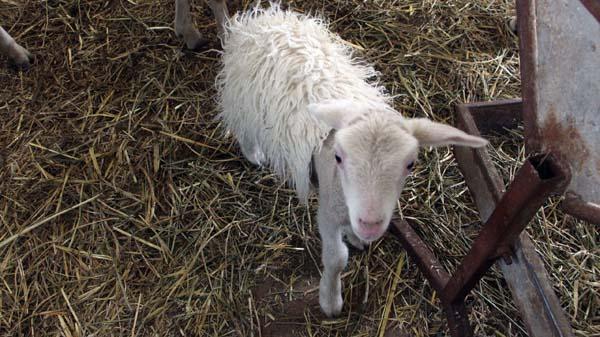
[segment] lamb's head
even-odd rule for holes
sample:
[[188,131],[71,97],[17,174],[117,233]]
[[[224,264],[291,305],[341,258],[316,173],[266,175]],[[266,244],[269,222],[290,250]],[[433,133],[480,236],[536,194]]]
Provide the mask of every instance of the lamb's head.
[[331,158],[336,164],[353,231],[362,241],[371,242],[381,237],[386,231],[406,180],[415,164],[420,146],[440,146],[453,144],[472,147],[486,146],[487,141],[479,137],[469,135],[458,129],[426,119],[404,119],[388,106],[369,106],[346,100],[329,100],[324,102],[309,105],[309,111],[320,120],[336,130],[334,147],[335,156]]

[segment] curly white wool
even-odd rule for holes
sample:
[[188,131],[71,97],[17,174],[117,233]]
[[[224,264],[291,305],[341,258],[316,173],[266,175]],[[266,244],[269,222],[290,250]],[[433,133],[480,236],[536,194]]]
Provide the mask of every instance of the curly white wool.
[[265,155],[268,165],[281,176],[288,179],[295,188],[300,200],[306,201],[310,190],[310,165],[313,154],[320,149],[321,144],[332,128],[314,118],[306,109],[309,104],[337,98],[349,99],[366,106],[387,105],[388,99],[382,87],[375,83],[377,73],[372,68],[353,58],[351,48],[338,36],[329,31],[326,24],[320,19],[281,9],[275,4],[268,9],[257,8],[246,13],[236,15],[229,20],[223,39],[223,67],[217,78],[217,85],[221,110],[219,117],[242,144],[256,144]]

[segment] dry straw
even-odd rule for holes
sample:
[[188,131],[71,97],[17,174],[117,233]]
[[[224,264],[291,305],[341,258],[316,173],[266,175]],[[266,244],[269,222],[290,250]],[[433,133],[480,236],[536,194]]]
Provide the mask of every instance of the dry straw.
[[[316,200],[307,208],[300,206],[287,186],[269,172],[251,167],[212,119],[215,114],[213,82],[218,65],[218,52],[187,52],[172,30],[174,5],[171,0],[151,1],[76,1],[57,0],[51,1],[0,1],[0,23],[37,56],[34,66],[26,73],[0,67],[0,336],[442,336],[448,333],[437,297],[399,244],[390,237],[372,245],[366,252],[353,254],[344,276],[346,304],[341,318],[324,321],[317,304],[320,247],[314,216]],[[426,116],[451,123],[451,107],[458,102],[519,97],[517,39],[506,26],[513,9],[513,1],[384,1],[293,1],[290,6],[307,12],[322,13],[331,20],[331,28],[360,49],[358,53],[375,64],[395,100],[396,107],[409,116]],[[455,268],[479,227],[477,212],[449,149],[425,150],[400,202],[403,215],[409,217],[446,267]],[[600,336],[598,234],[595,227],[564,215],[553,201],[540,212],[528,230],[545,262],[577,336]],[[489,273],[469,299],[477,336],[523,336],[527,335],[498,272]],[[507,182],[523,159],[520,129],[511,135],[492,138],[491,154]],[[202,0],[194,3],[195,21],[216,49],[215,28]]]

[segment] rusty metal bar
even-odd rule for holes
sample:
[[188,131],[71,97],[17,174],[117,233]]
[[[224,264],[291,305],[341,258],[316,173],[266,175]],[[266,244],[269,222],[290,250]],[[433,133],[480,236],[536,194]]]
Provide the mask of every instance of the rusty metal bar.
[[517,128],[522,119],[521,113],[522,109],[522,99],[511,99],[485,102],[469,105],[469,113],[462,115],[471,116],[474,121],[473,128],[469,131],[478,132],[482,134],[488,134],[492,131],[496,133],[504,133],[505,129],[513,129]]
[[[545,270],[544,265],[527,233],[523,232],[517,240],[512,250],[510,265],[501,258],[497,263],[512,294],[516,305],[520,312],[530,337],[572,337],[573,335],[569,322],[564,313]],[[503,186],[501,178],[490,161],[485,161],[483,166],[473,158],[480,151],[486,150],[455,147],[454,154],[473,198],[477,205],[482,221],[486,223],[498,202],[494,195],[501,195]],[[477,111],[476,115],[481,116],[476,120],[499,120],[501,123],[508,118],[497,118],[498,113],[502,114],[500,103],[471,103],[457,106],[456,110],[460,127],[467,132],[473,134],[478,134],[477,126],[473,123],[462,123],[461,121],[474,119],[471,115],[471,111]],[[515,114],[514,120],[520,119],[521,112],[515,109],[516,105],[512,104],[506,108]],[[489,185],[485,184],[482,171],[487,173],[495,183]],[[496,130],[506,125],[500,124],[496,126],[490,124],[491,130]]]
[[450,277],[443,267],[440,264],[431,251],[407,222],[403,220],[393,221],[390,230],[401,242],[403,246],[407,251],[416,261],[422,271],[432,286],[438,293],[441,292],[447,283]]
[[525,126],[524,132],[526,151],[528,153],[535,153],[540,147],[540,132],[537,126],[536,113],[536,108],[538,105],[536,92],[537,90],[537,85],[535,81],[535,55],[537,42],[535,20],[535,6],[532,0],[516,0],[517,19],[519,30],[519,39],[520,67],[523,107],[522,114]]
[[567,193],[565,198],[561,205],[562,209],[566,212],[575,216],[576,217],[594,224],[600,224],[600,208],[599,206],[585,201],[575,194]]
[[444,306],[444,310],[446,314],[449,328],[451,336],[456,337],[473,337],[473,330],[469,324],[468,315],[464,301],[459,303],[450,304]]
[[[415,259],[419,268],[424,274],[432,286],[438,293],[442,292],[450,277],[431,251],[409,224],[403,220],[393,221],[389,231],[396,236],[411,257]],[[444,308],[447,318],[450,332],[452,337],[473,337],[473,332],[469,323],[467,311],[465,305],[462,303],[444,304]]]
[[469,252],[440,295],[447,304],[462,300],[494,262],[498,248],[509,247],[550,195],[565,187],[565,181],[568,181],[568,176],[552,157],[543,159],[535,158],[525,162],[507,191],[503,196],[472,246]]
[[[485,222],[491,214],[496,204],[501,198],[504,188],[504,183],[495,169],[488,153],[485,148],[454,147],[454,154],[465,179],[468,187],[473,196],[480,196],[474,198],[481,215]],[[466,132],[473,135],[481,135],[475,121],[470,111],[476,107],[473,105],[458,105],[456,109],[457,117],[457,126]],[[491,105],[486,105],[476,104],[477,108],[481,111],[486,111],[485,108]],[[496,117],[490,113],[487,118],[491,120]],[[489,111],[498,111],[496,109]]]

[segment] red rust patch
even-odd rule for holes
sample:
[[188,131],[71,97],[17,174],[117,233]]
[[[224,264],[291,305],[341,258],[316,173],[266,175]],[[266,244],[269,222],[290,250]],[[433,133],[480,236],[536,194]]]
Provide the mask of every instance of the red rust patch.
[[541,130],[542,150],[545,152],[550,152],[556,155],[561,159],[567,161],[575,171],[580,170],[584,162],[589,158],[590,154],[588,149],[576,126],[575,122],[572,118],[568,117],[566,121],[558,120],[557,115],[552,106]]

